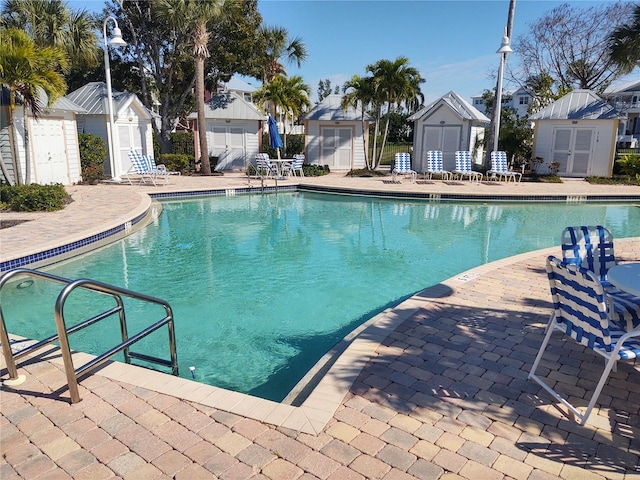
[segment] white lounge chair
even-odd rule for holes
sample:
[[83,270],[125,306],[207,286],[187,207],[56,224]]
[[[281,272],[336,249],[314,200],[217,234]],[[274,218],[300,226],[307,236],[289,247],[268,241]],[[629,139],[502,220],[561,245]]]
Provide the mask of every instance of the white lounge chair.
[[502,151],[491,151],[491,169],[487,171],[487,178],[501,180],[504,178],[507,183],[511,178],[515,182],[519,183],[522,178],[522,173],[508,170],[508,165],[506,152]]
[[150,173],[156,176],[154,178],[163,178],[166,184],[170,183],[169,182],[169,177],[173,175],[179,176],[182,174],[178,171],[171,171],[167,170],[165,164],[157,164],[152,156],[149,155],[145,157],[147,161]]
[[478,184],[482,180],[483,176],[482,172],[477,172],[472,169],[472,164],[471,153],[468,151],[455,151],[455,161],[456,165],[455,169],[452,173],[452,177],[459,177],[462,181],[465,177],[469,177],[469,181],[475,180]]
[[427,160],[427,166],[426,170],[424,174],[425,178],[432,179],[432,175],[435,174],[441,175],[443,180],[447,179],[451,176],[451,172],[444,170],[443,165],[443,156],[442,151],[438,150],[430,150],[426,152]]
[[135,150],[131,150],[128,154],[132,165],[128,171],[124,174],[122,176],[128,180],[129,184],[133,184],[131,180],[136,179],[140,181],[140,183],[147,183],[147,181],[156,186],[155,178],[156,174],[150,170],[150,166],[146,157]]
[[418,173],[411,169],[411,158],[409,153],[396,153],[394,167],[392,173],[392,178],[395,183],[398,175],[410,175],[411,181],[415,182]]

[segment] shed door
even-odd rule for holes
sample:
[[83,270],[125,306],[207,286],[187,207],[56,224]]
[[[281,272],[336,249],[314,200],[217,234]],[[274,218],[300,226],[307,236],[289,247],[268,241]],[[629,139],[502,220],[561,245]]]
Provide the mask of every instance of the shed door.
[[63,119],[42,118],[31,121],[31,135],[32,133],[31,145],[32,156],[31,160],[34,167],[35,179],[37,183],[43,184],[60,183],[64,185],[70,185],[69,172],[65,144],[65,133]]
[[553,152],[553,160],[559,163],[558,174],[566,174],[585,175],[589,174],[592,155],[592,149],[594,134],[594,128],[574,128],[558,127],[554,129]]
[[125,124],[117,124],[117,130],[118,132],[117,147],[120,153],[120,173],[126,173],[131,167],[131,162],[129,156],[129,151],[133,150],[137,151],[143,155],[153,155],[153,151],[147,151],[146,139],[147,131],[150,126],[145,123],[129,123]]
[[[443,153],[443,168],[450,171],[455,168],[455,151],[460,150],[461,132],[461,125],[432,126],[425,125],[423,136],[424,140],[423,157],[426,155],[426,151],[431,150],[441,150]],[[420,165],[422,165],[423,159],[420,159]]]
[[242,170],[246,168],[246,156],[245,129],[241,126],[221,126],[207,125],[207,140],[210,155],[218,157],[218,161],[216,166],[216,170]]
[[320,164],[327,164],[330,168],[343,169],[350,169],[352,166],[353,144],[353,132],[351,128],[331,128],[321,128],[321,141]]

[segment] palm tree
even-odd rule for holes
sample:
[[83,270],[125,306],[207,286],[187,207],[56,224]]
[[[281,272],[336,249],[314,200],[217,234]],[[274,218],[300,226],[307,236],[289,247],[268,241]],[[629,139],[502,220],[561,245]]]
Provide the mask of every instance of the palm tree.
[[634,7],[633,19],[631,23],[619,27],[613,31],[609,38],[611,43],[610,51],[612,59],[624,70],[624,73],[628,73],[636,67],[640,61],[640,3]]
[[286,138],[286,120],[288,113],[293,119],[312,104],[309,99],[310,93],[310,88],[303,81],[302,77],[296,76],[288,78],[282,75],[278,75],[273,78],[271,82],[265,84],[254,93],[253,97],[257,104],[262,108],[268,103],[277,113],[278,107],[283,111],[285,120],[283,131],[285,152],[287,147]]
[[[365,115],[368,108],[375,103],[375,89],[372,77],[363,77],[355,75],[345,83],[343,89],[344,94],[341,103],[341,108],[345,110],[350,107],[357,109],[360,107],[360,111],[363,135],[365,132],[365,124],[366,126]],[[369,163],[367,142],[362,142],[363,146],[366,169],[370,169],[373,167]]]
[[[17,136],[17,128],[14,122],[14,114],[16,106],[16,95],[21,99],[25,110],[25,121],[26,123],[26,109],[30,109],[35,118],[39,116],[43,103],[43,93],[49,105],[66,92],[66,85],[60,70],[67,67],[67,57],[63,51],[55,47],[37,47],[24,30],[13,28],[0,30],[0,70],[2,74],[0,78],[1,84],[9,89],[9,111],[8,124],[12,155],[12,162],[15,184],[22,184],[22,179],[15,141]],[[26,184],[30,179],[29,140],[25,127],[24,144],[26,155]],[[10,181],[5,163],[0,157],[0,167],[6,180]]]
[[395,61],[385,60],[380,60],[373,64],[367,66],[367,70],[372,74],[374,87],[377,94],[384,99],[387,115],[381,146],[377,158],[375,156],[375,146],[374,149],[375,169],[381,161],[388,133],[390,118],[390,113],[394,112],[398,106],[404,102],[406,104],[415,104],[415,100],[421,97],[420,85],[424,80],[417,69],[410,66],[408,58],[404,57],[398,57]]
[[206,130],[204,94],[204,85],[205,81],[204,66],[205,60],[210,57],[208,49],[209,32],[207,26],[207,22],[220,16],[225,0],[161,0],[160,12],[164,19],[179,28],[187,30],[193,38],[192,54],[194,55],[196,68],[195,79],[195,91],[197,110],[197,119],[201,166],[203,175],[211,175],[211,170]]
[[308,54],[306,46],[299,37],[289,38],[287,30],[285,28],[273,26],[262,26],[260,32],[261,36],[265,39],[267,47],[263,69],[262,82],[265,83],[271,82],[277,75],[286,75],[286,70],[284,66],[280,60],[285,58],[288,63],[296,64],[299,68],[307,58]]
[[64,51],[68,56],[71,68],[82,68],[93,67],[99,64],[101,53],[98,44],[98,39],[93,30],[94,26],[90,14],[83,10],[71,10],[62,0],[5,0],[0,24],[8,28],[12,27],[24,29],[37,46],[57,47]]

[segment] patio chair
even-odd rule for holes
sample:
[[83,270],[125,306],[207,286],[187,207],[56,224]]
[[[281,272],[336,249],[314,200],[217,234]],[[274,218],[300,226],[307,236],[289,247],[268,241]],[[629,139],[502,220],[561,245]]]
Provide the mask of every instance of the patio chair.
[[264,153],[258,153],[255,158],[256,164],[255,166],[257,175],[263,178],[273,178],[277,177],[277,171],[274,165],[271,164],[268,154]]
[[409,153],[396,153],[395,158],[394,167],[392,173],[392,178],[395,184],[397,175],[410,175],[411,181],[415,182],[418,173],[411,169],[411,159]]
[[150,173],[155,175],[156,179],[159,177],[165,179],[165,184],[169,184],[169,177],[173,175],[181,176],[181,172],[177,171],[171,171],[167,170],[165,164],[157,164],[152,156],[150,155],[145,157],[148,163],[149,171]]
[[615,321],[624,329],[630,330],[640,325],[640,298],[617,289],[607,280],[607,273],[609,269],[617,264],[614,251],[614,242],[613,235],[606,227],[599,225],[595,226],[573,226],[567,227],[562,231],[561,245],[563,260],[567,263],[577,265],[593,272],[601,282],[607,296],[610,318]]
[[[536,382],[571,411],[579,420],[579,424],[585,424],[606,382],[610,372],[616,365],[616,361],[632,361],[640,355],[640,328],[627,333],[609,320],[604,289],[597,275],[585,268],[565,262],[551,255],[547,260],[547,271],[553,303],[553,311],[548,324],[545,336],[528,377]],[[541,379],[535,373],[552,335],[555,330],[560,331],[582,345],[592,350],[606,359],[604,370],[583,413]]]
[[294,176],[299,175],[300,177],[304,177],[303,164],[304,164],[305,156],[302,154],[294,154],[291,162],[283,165],[283,174],[290,176]]
[[502,151],[491,151],[491,169],[487,171],[487,178],[501,181],[504,178],[507,182],[511,179],[519,184],[522,178],[522,173],[508,170],[508,165],[506,152]]
[[456,166],[452,176],[454,177],[459,176],[461,180],[465,177],[469,177],[469,181],[475,180],[478,184],[482,179],[484,174],[472,170],[472,166],[471,153],[468,151],[455,151],[455,160]]
[[132,179],[136,179],[140,181],[140,183],[147,183],[147,180],[155,186],[157,185],[155,181],[156,174],[150,170],[149,162],[145,156],[134,150],[130,150],[128,154],[132,165],[128,171],[121,176],[127,179],[130,185],[132,185]]
[[441,175],[443,180],[447,179],[451,176],[451,172],[447,171],[443,169],[443,158],[442,151],[438,150],[430,150],[426,152],[427,160],[427,167],[424,173],[425,178],[432,179],[432,174],[437,174]]

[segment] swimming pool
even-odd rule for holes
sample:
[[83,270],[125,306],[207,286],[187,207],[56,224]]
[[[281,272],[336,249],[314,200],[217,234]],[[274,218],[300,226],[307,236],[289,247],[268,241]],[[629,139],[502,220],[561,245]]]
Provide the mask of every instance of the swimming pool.
[[[609,205],[431,203],[416,201],[297,193],[206,198],[163,202],[164,212],[153,224],[119,242],[85,256],[47,269],[51,273],[70,278],[89,277],[167,299],[174,309],[181,374],[190,378],[189,366],[195,366],[196,379],[206,383],[280,401],[315,362],[345,334],[377,312],[423,288],[481,264],[512,255],[557,244],[563,227],[570,224],[606,224],[616,237],[640,235],[640,208],[627,205]],[[2,299],[10,331],[36,339],[53,332],[53,321],[43,326],[40,319],[51,315],[51,299],[60,291],[36,283],[32,287],[13,290]],[[114,342],[117,330],[104,325],[71,337],[72,348],[93,353],[104,349],[103,342]],[[152,353],[162,356],[166,349],[166,338],[160,334],[145,340]],[[81,315],[91,301],[79,294],[67,310]],[[145,317],[146,310],[134,305],[133,313]]]

